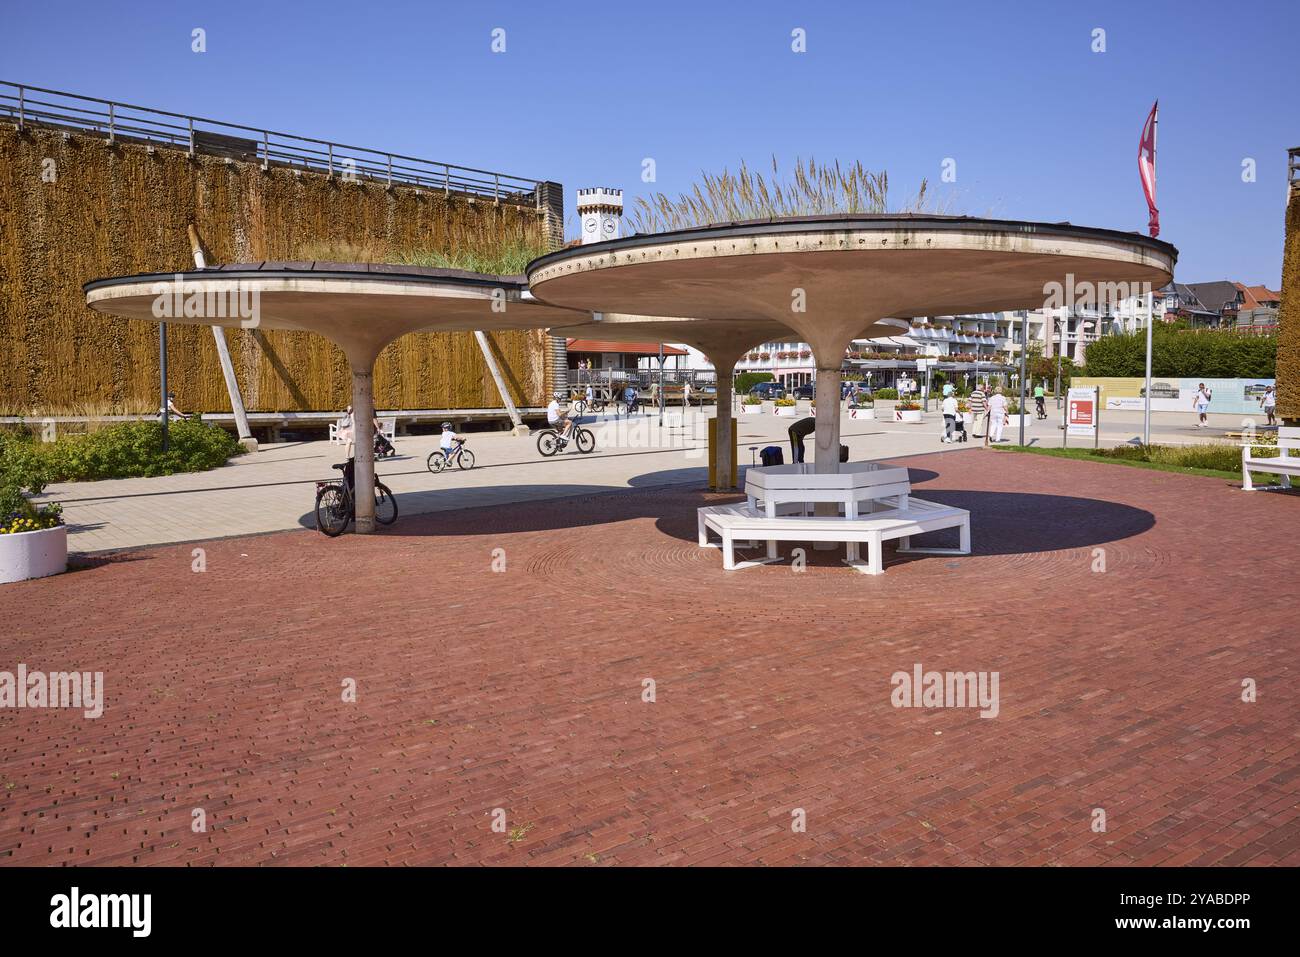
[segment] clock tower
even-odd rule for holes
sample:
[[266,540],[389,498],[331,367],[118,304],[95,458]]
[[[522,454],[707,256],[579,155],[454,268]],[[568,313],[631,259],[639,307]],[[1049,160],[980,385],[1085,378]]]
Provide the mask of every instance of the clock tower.
[[582,244],[618,238],[620,234],[620,220],[623,209],[622,190],[609,188],[588,188],[577,190],[577,209],[581,223],[581,240]]

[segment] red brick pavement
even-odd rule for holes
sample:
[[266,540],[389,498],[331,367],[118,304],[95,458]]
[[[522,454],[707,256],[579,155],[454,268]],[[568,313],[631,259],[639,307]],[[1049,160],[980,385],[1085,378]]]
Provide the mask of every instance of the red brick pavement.
[[[979,451],[908,459],[921,495],[971,508],[976,555],[890,560],[886,576],[866,578],[811,548],[807,572],[776,565],[724,574],[718,552],[694,545],[694,508],[712,497],[683,486],[405,518],[381,535],[328,540],[310,530],[206,543],[207,572],[191,572],[191,544],[134,551],[54,579],[0,589],[0,669],[104,670],[108,709],[98,721],[64,710],[0,711],[0,862],[30,864],[1153,864],[1300,864],[1294,560],[1300,502],[1289,496],[1241,493],[1225,481]],[[974,710],[892,708],[890,676],[919,662],[927,669],[1000,672],[1000,716],[982,720]],[[504,808],[511,834],[492,831],[492,809]],[[1242,679],[1258,682],[1258,702],[1241,702]],[[807,811],[807,833],[791,831],[793,808]],[[342,701],[343,679],[357,680],[357,702]],[[1093,808],[1106,810],[1108,830],[1092,832]],[[192,809],[203,808],[209,829],[191,831]],[[641,701],[643,678],[656,681],[656,702]],[[490,570],[496,548],[504,549],[506,571]]]

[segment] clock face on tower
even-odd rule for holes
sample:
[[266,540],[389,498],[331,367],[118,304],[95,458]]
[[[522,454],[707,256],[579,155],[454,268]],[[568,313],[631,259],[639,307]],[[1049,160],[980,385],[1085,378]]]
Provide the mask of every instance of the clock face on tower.
[[589,215],[584,218],[584,232],[588,234],[595,235],[597,228],[597,217],[594,215]]
[[611,217],[604,217],[602,220],[602,233],[605,238],[612,238],[615,234],[617,224],[615,219]]

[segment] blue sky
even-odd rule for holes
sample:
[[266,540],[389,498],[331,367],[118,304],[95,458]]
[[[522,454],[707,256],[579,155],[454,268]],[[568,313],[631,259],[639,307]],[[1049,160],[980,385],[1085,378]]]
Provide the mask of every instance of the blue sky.
[[[811,156],[887,169],[898,194],[908,196],[924,176],[947,193],[956,212],[1145,230],[1147,217],[1135,163],[1139,130],[1153,99],[1161,99],[1158,166],[1162,237],[1180,247],[1180,281],[1233,280],[1278,286],[1282,251],[1286,147],[1300,146],[1300,102],[1294,83],[1300,2],[997,3],[765,2],[544,3],[135,2],[70,0],[60,4],[10,4],[0,42],[4,79],[564,183],[571,218],[576,187],[620,186],[631,196],[657,189],[675,194],[708,170]],[[956,160],[956,184],[938,184],[944,158]],[[207,31],[207,53],[191,52],[191,29]],[[791,52],[791,30],[806,30],[807,53]],[[641,183],[642,160],[655,159],[657,183]],[[491,52],[492,29],[505,29],[506,52]],[[1257,181],[1242,182],[1242,161],[1255,159]],[[1105,30],[1105,53],[1091,52],[1096,28]]]

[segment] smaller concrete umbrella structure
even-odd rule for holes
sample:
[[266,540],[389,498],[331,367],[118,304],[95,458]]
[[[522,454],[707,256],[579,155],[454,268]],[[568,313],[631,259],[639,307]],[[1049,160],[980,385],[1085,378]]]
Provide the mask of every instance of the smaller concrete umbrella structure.
[[[603,314],[601,318],[573,326],[549,329],[551,335],[602,339],[612,341],[641,341],[682,342],[704,353],[715,368],[717,379],[716,415],[717,423],[714,469],[717,491],[730,490],[731,484],[734,419],[732,415],[732,376],[735,365],[742,355],[763,342],[799,341],[799,334],[791,327],[773,320],[723,320],[712,322],[683,318],[663,318],[617,314]],[[858,338],[877,338],[897,334],[897,330],[884,323],[875,323],[859,331]]]
[[521,277],[397,265],[313,262],[261,262],[172,274],[147,274],[95,280],[84,285],[87,304],[96,311],[129,318],[160,322],[306,331],[322,334],[345,351],[351,370],[355,458],[356,531],[366,534],[374,530],[373,396],[372,381],[374,361],[385,346],[408,332],[502,331],[539,328],[582,319],[585,314],[543,304],[529,297]]

